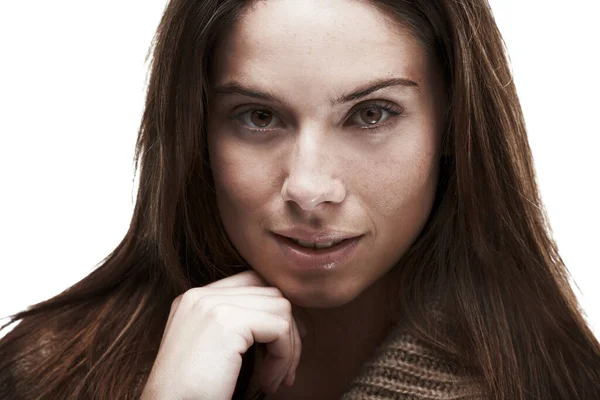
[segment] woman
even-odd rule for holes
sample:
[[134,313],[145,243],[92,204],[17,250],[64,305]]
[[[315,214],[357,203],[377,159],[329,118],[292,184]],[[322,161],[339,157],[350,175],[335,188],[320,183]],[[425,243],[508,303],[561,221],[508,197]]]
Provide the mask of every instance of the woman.
[[250,2],[236,0],[170,1],[157,32],[151,78],[136,153],[142,168],[137,201],[129,233],[101,267],[64,293],[11,317],[21,321],[0,343],[0,398],[189,399],[263,398],[276,399],[600,399],[600,346],[581,316],[556,247],[551,239],[538,193],[522,115],[499,34],[486,1],[428,1],[291,0]]

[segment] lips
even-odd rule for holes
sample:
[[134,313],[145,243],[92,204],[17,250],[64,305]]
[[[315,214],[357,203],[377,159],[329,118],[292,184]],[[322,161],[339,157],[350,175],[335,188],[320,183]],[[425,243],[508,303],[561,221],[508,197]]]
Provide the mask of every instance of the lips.
[[340,242],[333,245],[329,247],[324,248],[320,248],[303,246],[298,243],[294,240],[290,238],[283,236],[280,237],[285,241],[289,243],[289,245],[300,250],[306,250],[314,252],[315,254],[319,254],[326,253],[329,251],[335,250],[337,247],[341,245],[349,239],[345,239]]
[[278,245],[281,252],[284,264],[297,271],[329,271],[340,268],[356,254],[356,249],[361,242],[362,236],[346,239],[339,243],[328,248],[321,249],[307,248],[300,245],[290,238],[275,234],[274,237]]
[[320,230],[312,230],[299,226],[279,229],[274,229],[272,233],[283,237],[297,239],[306,242],[326,242],[337,241],[345,239],[355,238],[364,235],[360,232],[353,229],[332,228],[324,228]]

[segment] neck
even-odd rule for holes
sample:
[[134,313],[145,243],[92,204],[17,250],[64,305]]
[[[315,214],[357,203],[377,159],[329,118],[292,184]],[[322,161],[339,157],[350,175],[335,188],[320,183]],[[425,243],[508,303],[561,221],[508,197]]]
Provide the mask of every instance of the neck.
[[396,276],[397,269],[392,269],[353,300],[345,305],[331,309],[310,309],[298,307],[294,307],[294,313],[300,319],[307,329],[307,333],[302,339],[302,349],[301,364],[316,365],[326,365],[333,362],[338,369],[341,361],[360,364],[384,338],[393,321],[390,317],[393,313],[391,307],[394,303],[394,294],[398,286]]

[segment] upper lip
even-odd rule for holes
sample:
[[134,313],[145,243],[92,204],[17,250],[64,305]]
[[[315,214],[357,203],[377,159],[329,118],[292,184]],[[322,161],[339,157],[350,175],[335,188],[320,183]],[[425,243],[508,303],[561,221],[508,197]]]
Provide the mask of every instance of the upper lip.
[[344,230],[332,230],[332,229],[316,231],[302,228],[292,228],[290,229],[285,229],[273,231],[275,234],[293,239],[297,239],[305,242],[318,243],[322,243],[342,240],[357,237],[363,234]]

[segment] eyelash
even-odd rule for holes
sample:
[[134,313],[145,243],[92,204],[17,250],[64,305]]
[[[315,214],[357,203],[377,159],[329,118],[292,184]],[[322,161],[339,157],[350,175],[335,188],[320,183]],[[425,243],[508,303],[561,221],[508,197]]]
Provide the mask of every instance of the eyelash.
[[[351,117],[360,111],[372,109],[381,109],[391,114],[382,124],[378,124],[374,127],[369,127],[363,126],[356,129],[367,130],[369,134],[375,134],[387,129],[391,128],[392,122],[386,122],[394,117],[401,116],[405,113],[403,108],[390,103],[378,102],[373,102],[365,106],[355,109],[351,116]],[[250,112],[259,111],[267,111],[273,114],[276,114],[274,110],[266,106],[258,108],[252,108],[236,113],[229,118],[233,120],[237,120],[244,115]],[[251,132],[255,134],[275,130],[267,128],[254,128],[242,127],[243,130]]]

